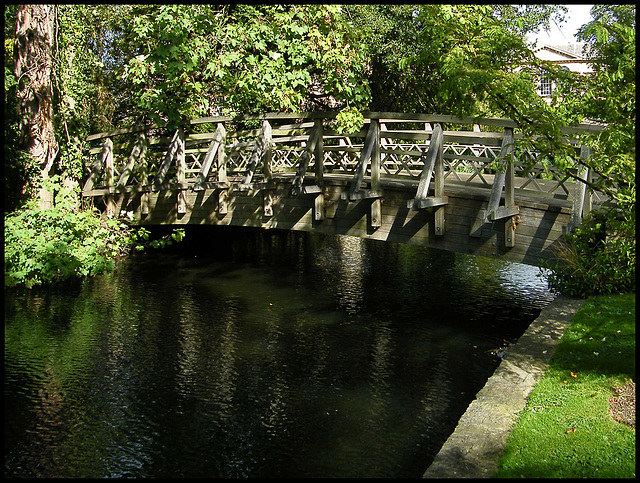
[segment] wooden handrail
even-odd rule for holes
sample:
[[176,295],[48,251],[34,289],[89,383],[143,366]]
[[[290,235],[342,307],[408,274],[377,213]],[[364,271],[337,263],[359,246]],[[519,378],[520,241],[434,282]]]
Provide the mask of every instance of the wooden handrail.
[[[378,112],[365,111],[361,112],[366,122],[376,118],[379,122],[417,122],[465,124],[474,124],[505,128],[518,128],[518,122],[505,118],[477,117],[468,116],[460,117],[452,115],[420,113]],[[306,119],[310,120],[323,119],[332,119],[336,117],[338,111],[315,111],[311,112],[274,113],[254,114],[246,114],[202,117],[184,121],[179,123],[178,127],[183,126],[210,123],[219,123],[233,121],[258,120],[291,120]],[[143,126],[135,126],[104,132],[92,134],[86,137],[85,141],[91,141],[126,134],[141,132],[164,127],[158,124]],[[560,129],[564,134],[574,134],[588,132],[598,132],[605,128],[605,124],[589,123],[582,123],[575,126],[568,126]]]

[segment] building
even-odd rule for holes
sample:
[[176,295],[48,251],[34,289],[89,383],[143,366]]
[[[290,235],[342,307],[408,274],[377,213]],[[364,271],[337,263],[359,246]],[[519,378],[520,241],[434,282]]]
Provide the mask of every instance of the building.
[[[534,49],[533,53],[538,59],[548,61],[570,71],[582,74],[587,74],[593,71],[589,63],[583,55],[584,43],[575,43],[577,44],[559,45],[543,45]],[[543,73],[540,78],[539,93],[541,96],[550,100],[554,88],[554,84],[550,78]]]

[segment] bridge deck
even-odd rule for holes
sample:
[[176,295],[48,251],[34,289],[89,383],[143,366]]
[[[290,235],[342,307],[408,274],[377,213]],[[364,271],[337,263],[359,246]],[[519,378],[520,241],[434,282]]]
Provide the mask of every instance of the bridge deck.
[[[219,190],[186,191],[186,211],[179,214],[176,209],[177,190],[169,190],[148,194],[148,215],[141,214],[139,193],[131,193],[124,202],[123,210],[133,210],[142,225],[171,224],[175,225],[200,224],[246,226],[350,235],[384,241],[413,244],[537,265],[544,259],[553,259],[553,246],[570,221],[572,204],[569,200],[515,191],[520,213],[515,232],[517,242],[512,248],[505,245],[505,223],[511,223],[511,218],[486,223],[481,227],[479,236],[471,237],[470,232],[480,213],[487,208],[491,189],[466,186],[460,183],[450,182],[445,187],[448,203],[444,208],[444,234],[436,234],[434,209],[413,211],[407,208],[407,201],[413,197],[418,182],[404,179],[383,179],[380,184],[384,194],[378,227],[372,227],[371,218],[372,199],[352,201],[344,198],[348,191],[349,177],[344,175],[326,175],[322,198],[324,203],[322,220],[316,219],[318,195],[314,194],[292,197],[290,193],[294,174],[274,175],[271,190],[258,189],[243,191],[231,191],[226,197],[226,213],[220,213]],[[265,216],[265,207],[270,204],[270,214]],[[312,183],[313,177],[308,175],[307,182]]]

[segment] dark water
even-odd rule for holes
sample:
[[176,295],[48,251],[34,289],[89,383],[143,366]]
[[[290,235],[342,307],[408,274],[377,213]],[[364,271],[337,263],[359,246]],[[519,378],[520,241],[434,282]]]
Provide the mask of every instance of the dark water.
[[207,227],[205,239],[192,232],[179,251],[138,256],[122,263],[114,273],[79,282],[29,291],[5,291],[5,477],[421,477],[463,412],[501,360],[490,352],[517,338],[551,299],[537,268],[409,246],[346,237]]

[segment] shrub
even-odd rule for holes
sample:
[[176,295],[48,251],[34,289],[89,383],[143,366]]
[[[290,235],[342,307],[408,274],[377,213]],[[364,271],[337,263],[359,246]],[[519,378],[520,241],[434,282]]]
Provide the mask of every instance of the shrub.
[[55,206],[47,209],[40,209],[35,200],[5,217],[5,286],[23,285],[30,287],[47,282],[53,282],[68,278],[99,274],[113,269],[118,258],[131,252],[143,250],[148,246],[161,247],[174,240],[179,241],[184,235],[184,230],[177,230],[159,240],[149,241],[149,232],[143,228],[133,226],[127,220],[107,217],[94,210],[74,210],[72,194],[58,188]]
[[573,233],[564,236],[556,251],[559,260],[557,264],[546,263],[544,267],[552,270],[547,276],[549,287],[556,292],[585,298],[592,295],[602,295],[635,292],[635,262],[636,258],[635,237],[635,207],[632,205],[626,210],[620,208],[590,213],[583,222]]

